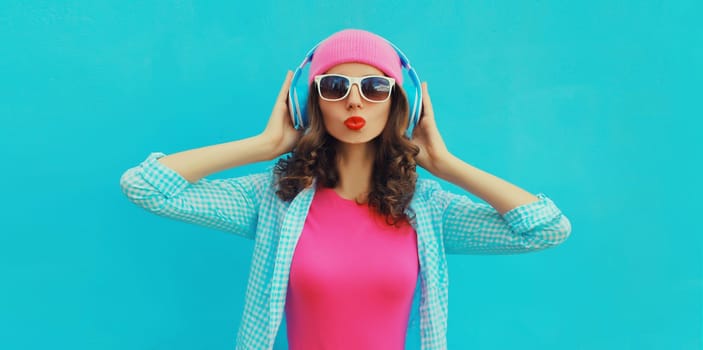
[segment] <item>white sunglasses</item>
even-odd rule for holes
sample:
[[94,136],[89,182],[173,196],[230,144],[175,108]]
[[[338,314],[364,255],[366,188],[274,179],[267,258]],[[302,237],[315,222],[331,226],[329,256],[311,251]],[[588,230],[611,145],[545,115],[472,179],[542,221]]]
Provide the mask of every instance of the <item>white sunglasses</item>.
[[353,85],[357,84],[361,95],[365,100],[378,103],[387,101],[390,97],[392,89],[395,84],[395,80],[389,77],[376,75],[360,77],[350,77],[339,74],[324,74],[315,76],[314,80],[317,86],[319,96],[324,100],[329,101],[339,101],[347,97]]

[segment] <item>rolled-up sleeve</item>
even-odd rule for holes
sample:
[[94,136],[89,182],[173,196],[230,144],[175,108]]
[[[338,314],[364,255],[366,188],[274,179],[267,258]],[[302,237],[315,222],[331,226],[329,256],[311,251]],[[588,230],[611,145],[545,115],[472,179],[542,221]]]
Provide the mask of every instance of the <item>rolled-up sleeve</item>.
[[137,166],[126,170],[119,179],[122,191],[131,202],[155,214],[236,234],[251,239],[255,239],[256,225],[262,193],[270,183],[270,173],[258,173],[240,177],[211,180],[204,178],[194,183],[189,182],[179,174],[156,160],[166,155],[160,152],[153,152]]
[[515,254],[541,250],[561,244],[571,235],[571,224],[568,219],[548,196],[542,193],[537,193],[538,201],[519,206],[501,215],[497,210],[488,204],[475,202],[466,196],[442,190],[438,183],[434,183],[429,197],[431,205],[438,218],[446,254]]

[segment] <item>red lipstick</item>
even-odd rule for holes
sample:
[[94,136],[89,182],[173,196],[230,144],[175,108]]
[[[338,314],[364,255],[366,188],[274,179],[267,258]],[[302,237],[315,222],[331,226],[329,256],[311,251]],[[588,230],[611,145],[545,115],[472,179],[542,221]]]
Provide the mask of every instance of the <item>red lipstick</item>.
[[366,122],[364,118],[360,116],[353,116],[348,118],[344,121],[344,123],[348,129],[353,130],[359,130],[364,127],[364,126]]

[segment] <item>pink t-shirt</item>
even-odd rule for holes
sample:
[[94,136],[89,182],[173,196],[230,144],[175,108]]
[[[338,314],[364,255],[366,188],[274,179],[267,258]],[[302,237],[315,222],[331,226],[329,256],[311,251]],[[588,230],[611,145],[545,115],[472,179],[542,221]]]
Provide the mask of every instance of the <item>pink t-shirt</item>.
[[404,349],[407,324],[419,270],[415,230],[406,221],[399,227],[387,225],[383,217],[369,210],[368,205],[357,205],[354,200],[341,198],[334,189],[318,187],[314,197],[301,235],[295,249],[291,265],[285,310],[289,349]]

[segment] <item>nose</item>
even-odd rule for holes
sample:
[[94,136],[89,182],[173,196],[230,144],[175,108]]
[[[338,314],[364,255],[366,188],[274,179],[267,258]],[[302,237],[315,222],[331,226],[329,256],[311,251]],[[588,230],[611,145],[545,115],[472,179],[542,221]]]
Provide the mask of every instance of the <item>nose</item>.
[[360,93],[358,84],[354,83],[351,87],[349,93],[346,100],[347,100],[347,107],[350,108],[359,108],[363,107],[362,98]]

